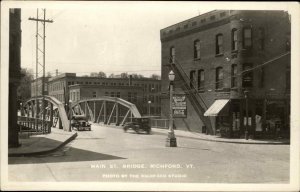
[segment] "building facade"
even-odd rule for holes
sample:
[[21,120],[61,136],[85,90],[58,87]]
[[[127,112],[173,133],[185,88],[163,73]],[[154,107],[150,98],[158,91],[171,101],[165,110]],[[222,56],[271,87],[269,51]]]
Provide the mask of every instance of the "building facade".
[[[36,79],[32,81],[31,86],[31,97],[33,97],[37,95],[38,96],[39,96],[43,95],[42,92],[42,87],[43,77],[39,77],[36,81]],[[49,77],[45,77],[44,80],[44,95],[49,95],[48,94],[48,83]]]
[[[94,97],[107,96],[120,97],[133,103],[137,102],[140,113],[144,115],[159,116],[161,115],[161,81],[159,80],[148,78],[112,78],[87,77],[83,76],[76,76],[76,73],[64,73],[48,79],[47,88],[49,96],[53,96],[62,102],[69,101],[69,97],[72,101],[76,101],[80,99],[92,98]],[[32,82],[32,88],[35,84],[35,81]]]
[[[247,11],[217,10],[187,20],[161,30],[162,62],[161,66],[162,92],[167,92],[169,87],[168,74],[171,70],[175,70],[176,77],[174,84],[176,93],[184,93],[188,95],[187,108],[187,118],[175,120],[175,127],[198,132],[207,132],[211,134],[219,134],[231,137],[238,137],[268,135],[276,134],[285,136],[289,136],[290,96],[290,36],[291,26],[288,13],[281,11]],[[169,110],[169,99],[166,95],[162,100],[162,115],[168,118]]]
[[8,135],[8,147],[18,147],[19,145],[18,133],[19,129],[17,123],[17,112],[19,104],[17,97],[17,89],[20,84],[21,76],[21,34],[22,36],[21,27],[21,9],[9,9],[9,104],[9,108]]

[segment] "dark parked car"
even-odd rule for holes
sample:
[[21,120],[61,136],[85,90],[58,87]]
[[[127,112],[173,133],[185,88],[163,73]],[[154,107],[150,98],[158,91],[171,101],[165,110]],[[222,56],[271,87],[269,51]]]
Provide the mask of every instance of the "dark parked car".
[[129,122],[125,123],[124,127],[123,128],[125,132],[129,129],[131,129],[135,131],[136,133],[140,133],[140,131],[143,131],[148,133],[146,134],[150,134],[151,130],[150,122],[150,118],[140,117],[142,118],[132,118],[132,122]]
[[73,129],[80,131],[85,131],[83,130],[91,131],[91,125],[88,121],[88,118],[86,116],[82,115],[74,115],[71,120],[71,125]]

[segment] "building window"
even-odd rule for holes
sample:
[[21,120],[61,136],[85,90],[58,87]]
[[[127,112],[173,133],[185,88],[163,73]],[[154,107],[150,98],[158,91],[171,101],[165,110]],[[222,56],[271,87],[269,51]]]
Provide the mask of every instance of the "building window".
[[171,63],[175,63],[175,47],[171,47],[170,50],[170,61]]
[[130,103],[132,99],[130,98],[132,98],[131,93],[132,92],[128,92],[128,100]]
[[115,97],[115,93],[113,92],[111,92],[111,97]]
[[98,96],[97,95],[96,92],[93,92],[93,96],[94,98]]
[[188,28],[188,24],[185,24],[184,27],[185,29]]
[[235,64],[234,63],[231,67],[231,87],[233,88],[237,87],[237,65]]
[[120,92],[117,92],[116,95],[116,97],[120,98]]
[[222,54],[223,52],[223,35],[222,34],[218,34],[216,37],[216,52],[217,56],[218,54]]
[[252,87],[253,85],[253,73],[252,69],[253,65],[250,63],[244,63],[243,66],[243,72],[242,83],[242,87]]
[[237,35],[238,35],[237,33],[237,29],[232,29],[232,49],[233,51],[238,49],[238,39]]
[[215,18],[215,15],[211,16],[210,15],[210,20],[215,20],[216,16]]
[[207,22],[206,21],[206,19],[201,19],[201,23]]
[[223,69],[222,67],[218,67],[217,69],[216,67],[216,89],[222,89],[223,87],[223,76],[224,78],[223,73]]
[[107,92],[105,92],[105,96],[109,96],[109,93]]
[[201,91],[199,90],[203,91],[204,89],[204,70],[198,70],[198,90]]
[[200,57],[200,41],[199,40],[195,40],[194,43],[194,59],[199,59]]
[[265,70],[263,66],[260,70],[261,70],[260,73],[261,71],[260,78],[261,76],[260,83],[260,87],[263,88],[264,86],[265,74]]
[[226,14],[227,13],[224,12],[220,13],[220,17],[224,17]]
[[244,28],[243,31],[243,47],[244,49],[251,48],[252,46],[252,32],[251,28]]
[[196,71],[195,70],[191,70],[193,71],[190,71],[190,86],[192,89],[196,87],[194,87],[195,83],[195,75]]
[[265,33],[264,28],[260,27],[262,28],[259,28],[259,39],[258,37],[259,41],[259,48],[260,50],[264,50],[265,37]]
[[195,21],[193,23],[192,21],[192,26],[194,26],[198,23]]

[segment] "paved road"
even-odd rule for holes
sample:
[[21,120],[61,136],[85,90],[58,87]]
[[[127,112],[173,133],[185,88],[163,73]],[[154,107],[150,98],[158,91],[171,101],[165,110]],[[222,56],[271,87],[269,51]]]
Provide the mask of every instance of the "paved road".
[[179,182],[218,183],[288,183],[289,179],[289,145],[248,145],[210,142],[187,138],[178,138],[178,148],[172,148],[165,147],[165,135],[154,133],[150,135],[144,134],[137,134],[133,132],[123,133],[122,129],[93,126],[91,132],[78,132],[78,137],[68,145],[56,152],[48,155],[36,157],[19,157],[9,158],[9,181],[88,181],[111,182],[117,181],[140,182]]

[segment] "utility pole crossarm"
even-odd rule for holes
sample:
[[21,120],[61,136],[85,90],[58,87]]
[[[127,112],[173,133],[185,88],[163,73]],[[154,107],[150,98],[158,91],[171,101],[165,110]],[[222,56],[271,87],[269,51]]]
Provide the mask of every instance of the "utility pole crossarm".
[[47,20],[41,19],[31,18],[31,16],[28,20],[38,21],[45,22],[53,23],[53,20]]

